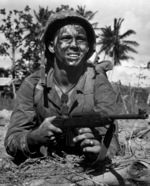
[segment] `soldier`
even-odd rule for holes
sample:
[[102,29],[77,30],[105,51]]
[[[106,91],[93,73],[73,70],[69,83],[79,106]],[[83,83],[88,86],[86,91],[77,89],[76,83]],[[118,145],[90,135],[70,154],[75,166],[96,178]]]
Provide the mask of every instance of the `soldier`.
[[87,63],[87,61],[95,51],[96,40],[94,30],[92,26],[85,18],[73,11],[67,10],[65,11],[61,11],[50,16],[42,39],[45,45],[45,57],[42,61],[46,62],[45,67],[42,62],[41,70],[39,70],[25,79],[18,92],[14,109],[12,113],[9,126],[5,139],[5,146],[8,154],[15,158],[16,161],[21,162],[28,158],[37,157],[44,155],[51,155],[52,153],[56,153],[61,156],[63,152],[70,154],[83,155],[87,158],[89,162],[94,163],[98,162],[98,160],[103,160],[107,157],[112,157],[117,154],[118,148],[117,124],[110,143],[107,147],[103,144],[103,140],[107,131],[108,127],[84,128],[77,129],[70,131],[64,131],[54,125],[54,121],[56,117],[68,116],[76,113],[89,112],[95,112],[111,114],[116,114],[116,96],[105,74],[101,73],[101,71],[96,71],[92,64]]

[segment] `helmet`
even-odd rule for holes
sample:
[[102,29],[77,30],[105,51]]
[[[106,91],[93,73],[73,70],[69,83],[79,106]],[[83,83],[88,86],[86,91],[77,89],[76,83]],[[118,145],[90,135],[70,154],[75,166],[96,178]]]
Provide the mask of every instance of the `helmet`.
[[87,39],[89,44],[89,50],[87,54],[87,59],[91,57],[95,50],[96,44],[96,39],[94,30],[92,26],[84,17],[77,13],[71,10],[62,10],[62,11],[55,13],[50,16],[46,26],[45,31],[42,37],[42,41],[43,40],[47,49],[48,46],[50,41],[52,41],[55,33],[56,33],[57,30],[64,26],[69,24],[76,23],[82,26],[85,30],[87,35]]

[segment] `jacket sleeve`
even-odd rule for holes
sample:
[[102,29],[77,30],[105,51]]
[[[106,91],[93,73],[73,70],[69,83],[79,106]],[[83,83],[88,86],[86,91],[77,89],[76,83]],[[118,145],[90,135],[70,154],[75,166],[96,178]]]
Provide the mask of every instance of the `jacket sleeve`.
[[[104,111],[108,114],[117,114],[116,95],[106,75],[102,73],[98,73],[96,77],[94,89],[94,100],[95,104],[94,111],[97,112]],[[115,131],[113,134],[113,136],[109,147],[107,155],[111,158],[117,153],[119,149],[118,134],[118,125],[116,121],[115,122]],[[105,126],[107,127],[102,127],[98,128],[98,130],[103,139],[107,131],[109,126]]]
[[21,159],[23,160],[30,156],[31,156],[31,154],[28,148],[26,140],[26,137],[29,131],[33,129],[36,125],[35,114],[33,98],[34,100],[34,84],[33,84],[28,81],[24,81],[18,91],[17,96],[15,103],[15,105],[11,116],[10,121],[7,132],[5,138],[4,143],[7,153],[16,159]]

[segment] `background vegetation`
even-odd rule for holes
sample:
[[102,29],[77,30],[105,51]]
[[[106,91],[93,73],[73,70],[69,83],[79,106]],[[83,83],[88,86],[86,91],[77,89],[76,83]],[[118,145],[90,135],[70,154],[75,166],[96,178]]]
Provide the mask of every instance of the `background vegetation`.
[[[17,80],[21,84],[25,77],[26,77],[37,69],[40,65],[41,54],[44,52],[44,47],[41,41],[42,35],[44,31],[47,21],[50,15],[63,9],[74,9],[66,5],[62,5],[54,10],[49,10],[48,7],[44,8],[40,6],[38,11],[32,10],[28,5],[22,11],[18,10],[13,10],[11,11],[3,9],[0,10],[0,34],[3,34],[5,41],[0,44],[0,55],[9,57],[12,63],[12,66],[8,73],[12,75],[13,80]],[[75,11],[82,15],[91,22],[96,33],[97,41],[97,45],[99,48],[98,55],[104,54],[104,61],[105,57],[109,56],[112,60],[113,65],[121,65],[122,60],[127,60],[131,58],[133,59],[132,55],[128,55],[131,53],[137,53],[135,48],[139,45],[136,41],[128,40],[128,36],[136,33],[134,30],[130,29],[124,33],[120,33],[121,26],[124,20],[125,19],[119,18],[114,18],[114,22],[113,27],[109,26],[109,25],[99,29],[98,22],[93,22],[96,12],[90,10],[86,10],[86,7],[77,6]],[[148,94],[148,90],[139,88],[129,87],[113,83],[113,87],[117,94],[118,108],[122,112],[127,112],[132,113],[137,111],[138,107],[142,107],[147,108],[146,102]],[[5,109],[11,110],[13,106],[14,101],[13,99],[0,98],[0,109]],[[13,88],[14,94],[14,99],[15,99],[16,94],[16,90]],[[5,70],[1,68],[0,70]]]
[[[11,72],[13,79],[17,78],[21,80],[38,68],[40,64],[41,55],[44,51],[44,47],[41,41],[42,36],[48,19],[50,15],[63,9],[74,9],[62,4],[61,7],[56,8],[56,10],[49,10],[48,7],[44,8],[39,6],[39,11],[31,10],[29,6],[26,6],[23,11],[14,10],[12,11],[7,11],[4,9],[0,10],[1,21],[0,28],[0,33],[4,35],[5,41],[0,44],[0,55],[9,57],[12,63]],[[80,14],[90,21],[92,25],[95,30],[97,39],[97,43],[100,47],[98,54],[105,53],[105,56],[110,56],[115,66],[116,65],[121,64],[119,60],[127,60],[129,57],[128,52],[136,52],[135,48],[139,44],[135,41],[126,40],[126,38],[132,34],[136,34],[136,32],[132,30],[129,30],[122,34],[120,34],[120,30],[123,20],[124,19],[118,18],[120,19],[114,18],[114,27],[108,26],[101,28],[98,27],[98,22],[92,21],[94,17],[97,12],[89,11],[85,7],[77,6],[76,12]]]

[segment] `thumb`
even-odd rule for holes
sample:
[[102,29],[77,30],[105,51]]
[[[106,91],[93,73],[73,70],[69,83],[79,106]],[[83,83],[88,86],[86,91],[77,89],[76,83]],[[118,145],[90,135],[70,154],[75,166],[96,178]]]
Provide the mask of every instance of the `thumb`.
[[47,121],[50,125],[50,128],[53,132],[62,133],[62,130],[58,127],[57,127],[56,123],[55,125],[53,121],[56,119],[56,116],[54,116],[46,118],[46,123]]
[[56,120],[56,116],[51,116],[53,117],[49,117],[45,119],[49,122],[50,122],[54,120],[55,118]]

